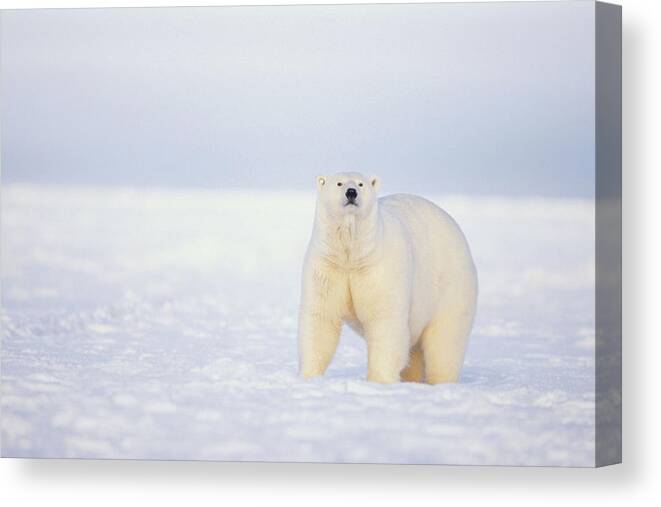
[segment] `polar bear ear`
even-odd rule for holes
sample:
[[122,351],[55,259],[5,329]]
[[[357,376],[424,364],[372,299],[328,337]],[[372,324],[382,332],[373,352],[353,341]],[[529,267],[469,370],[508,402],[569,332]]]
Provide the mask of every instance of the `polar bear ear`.
[[317,188],[320,189],[325,185],[326,181],[326,177],[322,175],[323,176],[317,176],[316,180],[317,182]]
[[375,191],[378,191],[380,187],[380,184],[381,182],[379,177],[372,175],[369,179],[371,185]]

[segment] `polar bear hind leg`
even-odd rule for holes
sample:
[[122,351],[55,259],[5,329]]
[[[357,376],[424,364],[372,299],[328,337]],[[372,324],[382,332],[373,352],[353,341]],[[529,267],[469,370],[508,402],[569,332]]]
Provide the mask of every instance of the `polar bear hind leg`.
[[423,332],[421,339],[424,360],[425,378],[429,384],[456,382],[459,378],[469,335],[473,319],[473,311],[469,309],[463,309],[459,312],[445,312],[427,326]]
[[422,382],[424,378],[424,362],[422,349],[420,343],[417,343],[411,350],[409,356],[409,362],[405,369],[401,372],[401,380],[407,382]]

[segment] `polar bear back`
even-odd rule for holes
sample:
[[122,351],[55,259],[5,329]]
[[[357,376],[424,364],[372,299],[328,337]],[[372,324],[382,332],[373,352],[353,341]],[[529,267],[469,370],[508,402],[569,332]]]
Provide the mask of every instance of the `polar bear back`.
[[[442,270],[474,268],[468,244],[459,226],[449,214],[432,202],[419,196],[407,194],[394,194],[379,198],[379,205],[381,209],[399,220],[411,236],[412,246],[416,255],[429,256],[432,265],[443,263]],[[420,266],[429,266],[430,263],[422,262]]]
[[411,324],[413,328],[424,327],[437,313],[439,307],[451,304],[455,301],[466,301],[470,304],[474,304],[477,288],[477,278],[475,268],[468,244],[460,228],[450,215],[432,202],[419,196],[404,194],[394,194],[379,199],[379,206],[385,216],[400,222],[408,235],[414,268],[412,288],[411,315]]

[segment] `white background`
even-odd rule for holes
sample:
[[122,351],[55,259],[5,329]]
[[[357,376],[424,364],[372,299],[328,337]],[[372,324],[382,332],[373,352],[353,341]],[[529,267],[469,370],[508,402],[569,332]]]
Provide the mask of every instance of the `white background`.
[[[655,193],[660,188],[658,144],[659,112],[658,95],[652,91],[660,88],[658,62],[661,50],[659,25],[661,21],[659,3],[651,1],[624,0],[624,76],[624,408],[624,464],[599,470],[559,469],[516,469],[512,468],[270,464],[254,463],[149,462],[6,460],[0,462],[0,500],[6,505],[110,505],[140,502],[159,505],[223,504],[231,501],[243,505],[251,502],[336,504],[342,502],[388,505],[410,505],[423,502],[434,505],[469,504],[487,502],[491,505],[579,505],[595,502],[605,505],[648,504],[661,497],[661,468],[658,464],[660,416],[658,402],[659,369],[653,361],[660,356],[658,319],[654,319],[658,306],[653,288],[659,281],[659,268],[653,261],[660,258],[657,217],[660,202]],[[164,2],[58,2],[57,6],[160,5]],[[2,8],[53,5],[43,1],[0,1]],[[229,2],[180,2],[176,5],[233,4]],[[273,3],[253,0],[252,5]]]

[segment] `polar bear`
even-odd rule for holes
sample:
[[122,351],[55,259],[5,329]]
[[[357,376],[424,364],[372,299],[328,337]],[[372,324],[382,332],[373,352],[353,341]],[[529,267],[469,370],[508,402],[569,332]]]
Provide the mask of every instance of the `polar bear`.
[[428,200],[413,195],[399,194],[377,198],[380,178],[350,172],[317,177],[317,201],[314,225],[303,268],[298,337],[300,374],[305,377],[323,375],[337,349],[342,323],[346,323],[366,340],[368,353],[367,380],[390,384],[401,380],[431,383],[454,382],[458,380],[476,308],[478,287],[476,271],[467,241],[456,222],[444,211]]

